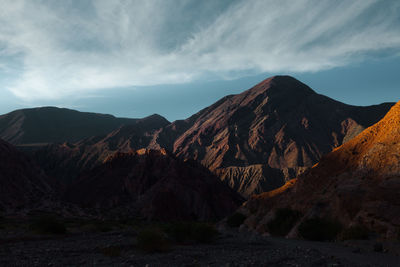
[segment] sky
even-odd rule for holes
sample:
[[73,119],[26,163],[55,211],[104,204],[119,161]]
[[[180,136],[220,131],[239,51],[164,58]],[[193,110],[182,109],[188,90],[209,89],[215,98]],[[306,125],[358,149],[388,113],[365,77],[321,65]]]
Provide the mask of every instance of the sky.
[[316,92],[352,105],[367,105],[400,101],[400,0],[224,0],[131,0],[0,0],[0,115],[20,108],[43,106],[55,106],[111,114],[123,117],[142,117],[155,113],[165,116],[168,120],[183,119],[213,103],[225,95],[240,93],[270,76],[284,74],[291,75],[313,88]]

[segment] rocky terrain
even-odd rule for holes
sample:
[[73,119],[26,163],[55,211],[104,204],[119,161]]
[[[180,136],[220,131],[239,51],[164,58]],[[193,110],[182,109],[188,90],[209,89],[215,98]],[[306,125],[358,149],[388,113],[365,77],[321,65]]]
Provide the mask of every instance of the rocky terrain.
[[168,221],[173,220],[210,220],[219,219],[229,215],[243,202],[242,198],[234,191],[224,184],[208,170],[196,162],[192,161],[183,162],[165,151],[143,149],[126,153],[119,152],[106,159],[104,163],[87,172],[82,173],[80,177],[67,189],[64,200],[86,207],[95,208],[106,214],[113,214],[113,217],[139,217],[154,220]]
[[[289,183],[283,188],[256,196],[245,204],[244,210],[254,210],[247,222],[250,227],[265,232],[265,228],[260,226],[271,219],[276,208],[288,207],[301,211],[304,216],[301,220],[314,217],[328,217],[336,219],[346,226],[361,225],[382,238],[389,239],[395,239],[400,236],[400,132],[400,102],[398,102],[381,121],[368,128],[356,137],[325,156],[313,168]],[[288,236],[294,236],[298,234],[298,224],[296,224]]]
[[384,252],[375,252],[373,244],[367,242],[361,243],[354,242],[342,243],[323,243],[265,237],[249,234],[243,234],[236,232],[224,232],[213,242],[206,244],[193,244],[175,245],[165,252],[147,253],[136,247],[137,231],[127,229],[107,232],[75,233],[59,236],[33,236],[21,238],[0,239],[0,266],[7,266],[144,266],[273,266],[297,266],[306,267],[310,266],[367,267],[379,266],[392,267],[398,266],[400,258],[396,252],[397,247],[393,247],[390,243],[384,244],[392,250]]
[[20,152],[10,144],[0,139],[0,213],[6,213],[13,210],[23,210],[29,207],[38,207],[49,204],[50,200],[55,198],[55,191],[56,183],[46,175],[42,169],[30,158]]

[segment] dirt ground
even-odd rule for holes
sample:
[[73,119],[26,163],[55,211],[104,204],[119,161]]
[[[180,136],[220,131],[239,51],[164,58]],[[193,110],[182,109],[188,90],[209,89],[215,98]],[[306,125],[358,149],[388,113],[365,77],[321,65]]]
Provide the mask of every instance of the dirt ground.
[[341,243],[313,242],[298,240],[291,240],[280,238],[264,237],[250,233],[244,233],[236,231],[225,231],[213,242],[209,244],[197,244],[173,245],[168,251],[161,253],[146,253],[135,247],[137,231],[129,229],[119,229],[106,232],[94,232],[70,231],[64,235],[38,235],[7,230],[0,231],[0,266],[146,266],[150,267],[155,266],[400,266],[400,257],[398,253],[399,243],[382,243],[377,247],[376,242],[368,241],[357,241]]

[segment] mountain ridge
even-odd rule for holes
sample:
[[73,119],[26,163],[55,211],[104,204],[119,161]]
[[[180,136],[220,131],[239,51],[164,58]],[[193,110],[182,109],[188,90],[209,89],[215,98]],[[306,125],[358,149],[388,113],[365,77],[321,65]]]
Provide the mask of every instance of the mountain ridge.
[[[250,167],[253,165],[264,164],[281,172],[281,185],[286,180],[295,177],[306,168],[316,163],[322,155],[329,152],[334,148],[349,140],[365,128],[379,120],[387,111],[392,104],[388,103],[365,107],[360,107],[348,105],[319,94],[304,84],[289,76],[274,76],[263,81],[240,94],[227,96],[195,114],[185,120],[176,121],[156,132],[150,147],[155,148],[165,147],[181,158],[198,160],[205,166],[217,173],[231,185],[237,176],[228,177],[223,169]],[[253,192],[244,186],[249,181],[243,181],[242,186],[233,185],[242,188],[241,193],[246,196],[250,196]],[[254,191],[255,194],[268,187]],[[253,188],[259,188],[258,185],[249,185]]]
[[[136,123],[140,119],[118,118],[112,115],[88,112],[82,112],[70,109],[53,107],[41,107],[37,108],[33,108],[16,110],[0,116],[0,137],[9,142],[15,145],[38,143],[71,142],[75,142],[91,136],[106,134],[126,124],[129,125]],[[146,118],[159,121],[163,125],[170,122],[158,114],[154,114]]]
[[391,107],[391,103],[362,107],[348,105],[319,94],[305,84],[290,76],[274,76],[263,81],[239,94],[226,96],[184,120],[178,120],[171,123],[156,115],[147,119],[139,119],[129,125],[123,125],[104,134],[83,139],[69,145],[55,144],[44,148],[36,154],[38,161],[54,176],[63,176],[62,180],[73,180],[80,171],[90,169],[101,163],[108,156],[117,151],[126,152],[143,148],[158,149],[166,149],[182,160],[196,160],[209,169],[221,179],[245,197],[277,188],[314,165],[322,156],[355,136],[367,127],[381,119]]

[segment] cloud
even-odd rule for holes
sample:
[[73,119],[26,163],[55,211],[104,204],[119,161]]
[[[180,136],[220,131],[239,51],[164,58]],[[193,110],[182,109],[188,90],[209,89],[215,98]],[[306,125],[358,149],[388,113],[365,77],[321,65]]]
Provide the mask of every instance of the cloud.
[[345,65],[389,50],[394,55],[400,52],[400,3],[396,1],[378,1],[370,0],[348,1],[284,0],[280,1],[254,0],[222,1],[148,0],[144,1],[110,0],[68,0],[62,1],[28,0],[0,1],[0,71],[12,77],[0,83],[22,100],[54,99],[81,94],[90,94],[104,88],[183,83],[214,77],[225,79],[237,78],[251,73],[274,72],[313,72]]

